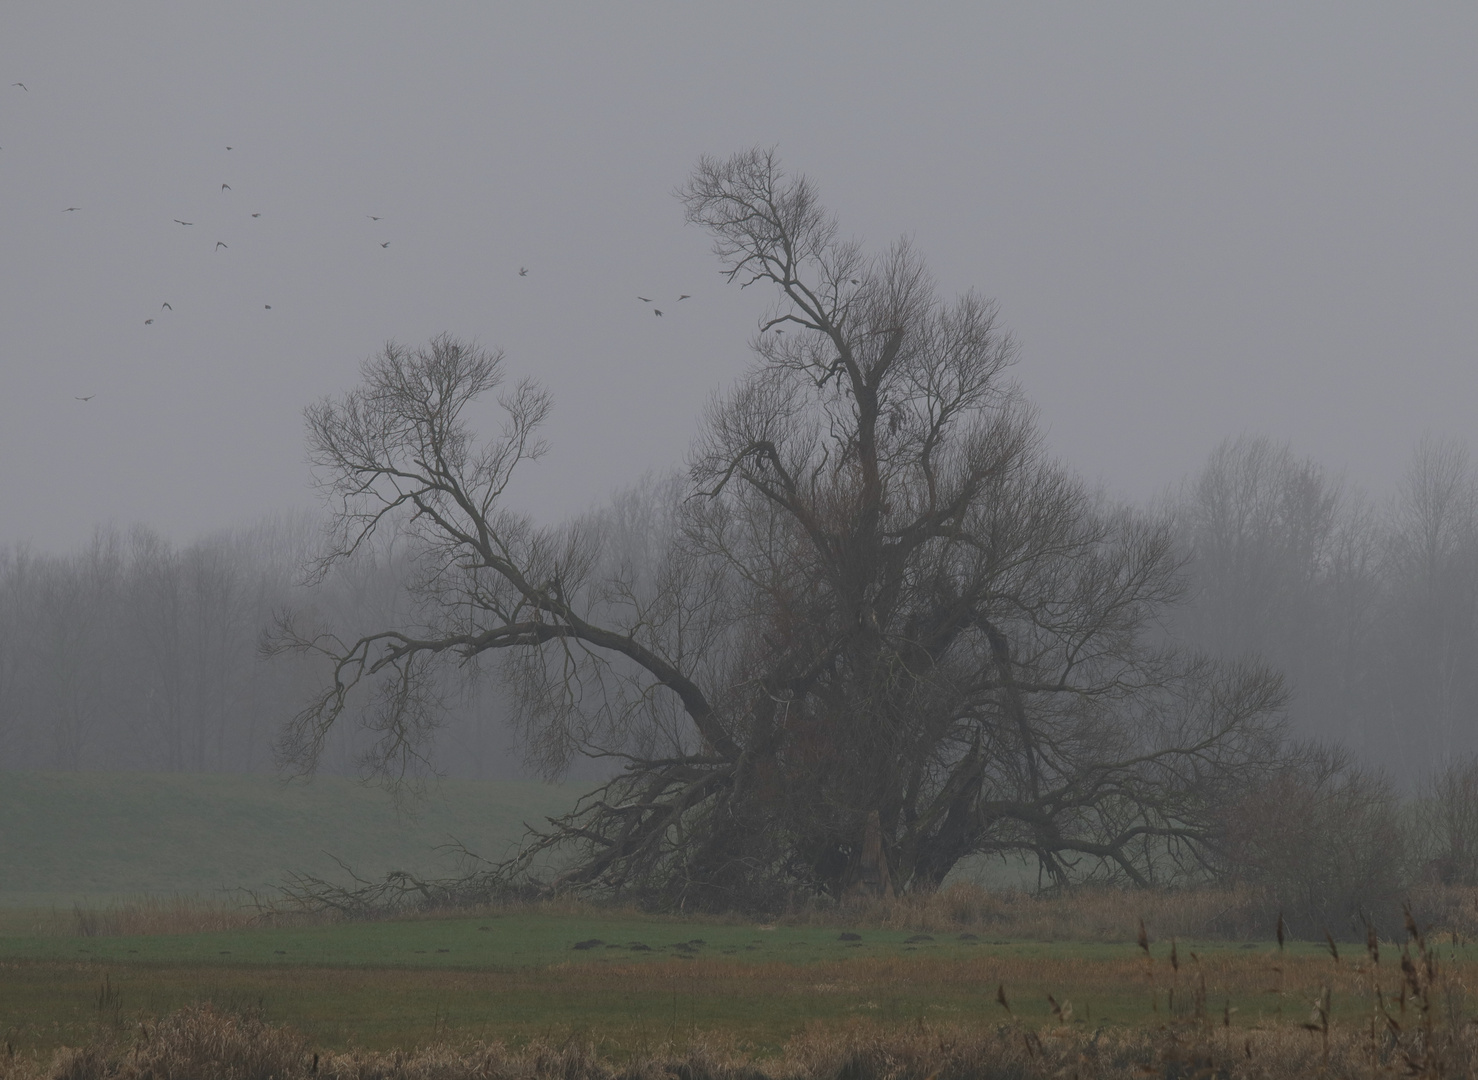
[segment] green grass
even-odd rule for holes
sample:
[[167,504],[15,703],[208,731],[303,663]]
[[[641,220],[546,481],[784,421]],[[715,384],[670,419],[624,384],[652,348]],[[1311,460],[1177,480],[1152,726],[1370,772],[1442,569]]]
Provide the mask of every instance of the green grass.
[[523,834],[523,823],[567,810],[582,788],[525,782],[445,781],[400,811],[385,791],[337,776],[289,783],[268,776],[111,773],[0,773],[0,906],[70,905],[139,895],[214,894],[236,890],[269,891],[292,872],[344,879],[331,854],[370,878],[398,868],[423,876],[446,876],[456,871],[452,860],[434,849],[454,838],[485,858],[502,857]]
[[[840,928],[693,921],[655,916],[518,912],[488,914],[474,918],[435,918],[349,923],[297,928],[252,928],[206,933],[108,937],[22,935],[0,938],[0,960],[67,960],[110,963],[180,964],[237,967],[245,965],[501,970],[559,965],[576,967],[719,958],[735,963],[783,963],[795,965],[870,957],[967,959],[984,951],[999,955],[1097,960],[1124,956],[1125,945],[987,941],[955,934],[920,935],[908,931],[870,930],[855,932],[859,940],[842,941]],[[1222,943],[1200,946],[1203,952],[1241,952],[1239,946]],[[1291,946],[1296,953],[1318,952],[1313,945]]]
[[[1327,984],[1340,1017],[1358,1016],[1374,985],[1362,950],[1350,948],[1338,964],[1319,946],[1180,942],[1173,970],[1167,941],[1156,942],[1151,962],[1135,947],[1136,913],[1108,906],[1117,942],[1000,940],[982,915],[970,940],[957,931],[914,931],[661,917],[585,908],[515,908],[455,917],[117,936],[80,936],[73,903],[102,908],[120,898],[270,889],[290,872],[338,875],[330,851],[372,878],[394,867],[432,876],[455,869],[431,849],[453,836],[486,856],[498,856],[521,836],[523,821],[565,809],[580,789],[516,783],[447,783],[402,815],[382,791],[332,777],[290,786],[266,777],[111,774],[0,774],[0,1038],[22,1051],[47,1052],[199,1002],[260,1009],[269,1020],[292,1024],[324,1048],[399,1048],[441,1041],[583,1039],[616,1058],[711,1032],[753,1053],[770,1053],[811,1025],[903,1025],[922,1019],[975,1025],[1007,1018],[995,995],[1003,986],[1015,1017],[1031,1024],[1057,1022],[1052,1002],[1073,1004],[1073,1023],[1155,1025],[1194,1009],[1204,979],[1206,1011],[1236,1010],[1234,1025],[1300,1024]],[[1443,961],[1463,980],[1478,972],[1471,949],[1449,948]],[[1381,978],[1388,996],[1397,992],[1396,948],[1387,946]],[[221,924],[175,921],[166,904],[155,929]]]
[[[0,1036],[35,1050],[86,1040],[102,1026],[125,1025],[204,999],[226,1007],[258,1006],[269,1019],[294,1025],[324,1047],[406,1048],[435,1041],[562,1039],[578,1035],[617,1057],[710,1031],[766,1054],[812,1024],[905,1023],[919,1018],[974,1023],[1004,1020],[995,989],[1004,985],[1016,1017],[1034,1023],[1053,1019],[1048,995],[1073,1003],[1077,1022],[1142,1025],[1190,1010],[1202,973],[1210,991],[1206,1008],[1236,1007],[1239,1023],[1267,1022],[1281,1015],[1299,1023],[1323,981],[1334,980],[1338,1007],[1357,1010],[1360,985],[1348,960],[1338,966],[1315,944],[1244,947],[1223,943],[1178,945],[1180,971],[1171,971],[1166,943],[1156,944],[1153,966],[1130,941],[1114,944],[976,941],[938,932],[922,942],[913,933],[578,912],[532,911],[489,913],[477,918],[424,919],[135,937],[30,936],[0,939]],[[840,941],[842,932],[859,934],[861,941]],[[602,945],[576,949],[593,938]]]

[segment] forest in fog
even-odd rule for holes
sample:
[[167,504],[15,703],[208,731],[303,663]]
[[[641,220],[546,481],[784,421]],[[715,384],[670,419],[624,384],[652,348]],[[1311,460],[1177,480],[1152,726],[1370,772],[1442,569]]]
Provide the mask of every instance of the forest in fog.
[[[87,547],[64,555],[12,549],[0,556],[0,769],[266,772],[275,768],[274,741],[282,722],[298,710],[324,674],[303,657],[263,656],[260,639],[278,611],[307,609],[323,626],[349,633],[363,623],[395,615],[408,569],[392,543],[382,544],[318,585],[302,583],[319,530],[315,517],[283,515],[176,546],[144,527],[98,529]],[[446,688],[446,725],[437,739],[438,770],[462,777],[507,778],[524,774],[501,711],[484,681]],[[353,774],[362,750],[348,734],[332,743],[322,765],[327,773]]]
[[[1269,438],[1245,436],[1224,442],[1174,490],[1138,512],[1171,517],[1184,559],[1184,597],[1162,629],[1174,641],[1223,658],[1261,657],[1283,673],[1290,691],[1288,719],[1292,736],[1338,746],[1408,790],[1478,746],[1478,474],[1460,442],[1432,437],[1413,448],[1399,489],[1376,494]],[[310,585],[305,574],[320,536],[317,518],[307,513],[275,517],[179,546],[142,527],[98,529],[86,548],[64,553],[19,548],[0,552],[0,770],[269,771],[280,726],[302,706],[326,673],[303,655],[264,656],[259,642],[278,611],[309,612],[315,624],[344,638],[405,616],[403,584],[416,569],[390,539]],[[494,666],[443,687],[445,709],[425,767],[452,777],[503,778],[531,775]],[[347,728],[336,733],[321,768],[354,774],[374,734]],[[621,513],[609,508],[591,513],[583,527],[604,534],[609,545],[644,547],[641,531],[620,528]],[[640,561],[647,553],[635,549],[616,556]]]

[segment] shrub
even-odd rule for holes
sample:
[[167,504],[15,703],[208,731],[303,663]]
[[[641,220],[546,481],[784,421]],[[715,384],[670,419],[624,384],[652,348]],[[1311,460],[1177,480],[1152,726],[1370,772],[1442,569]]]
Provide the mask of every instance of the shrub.
[[1375,920],[1388,934],[1400,933],[1402,897],[1412,877],[1409,831],[1403,826],[1400,801],[1389,780],[1382,773],[1356,764],[1341,750],[1305,745],[1268,781],[1232,802],[1223,817],[1225,869],[1232,881],[1261,891],[1271,920],[1281,913],[1294,935],[1316,939],[1327,931],[1339,936],[1363,938],[1366,919]]

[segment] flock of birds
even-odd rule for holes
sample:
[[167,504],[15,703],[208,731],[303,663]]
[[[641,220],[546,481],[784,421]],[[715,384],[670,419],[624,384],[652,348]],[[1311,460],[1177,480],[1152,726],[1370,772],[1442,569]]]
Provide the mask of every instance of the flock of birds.
[[[165,300],[157,313],[143,320],[143,326],[152,326],[164,311],[174,312],[172,304]],[[637,295],[637,299],[645,304],[652,305],[652,311],[655,317],[664,317],[664,311],[656,305],[654,298]],[[217,239],[212,250],[214,254],[224,250],[230,250],[230,245],[223,240]],[[173,218],[174,223],[182,227],[190,228],[195,227],[196,222]],[[86,395],[73,395],[75,400],[89,403],[97,394],[91,393]],[[385,220],[385,215],[365,214],[368,219],[376,223]],[[29,88],[22,82],[15,82],[10,85],[29,94]],[[80,212],[83,208],[79,206],[69,206],[60,211],[64,213]],[[221,182],[220,194],[234,191],[229,183]],[[530,269],[521,265],[518,270],[519,277],[527,277]],[[377,241],[382,250],[391,247],[391,240]],[[691,299],[691,293],[678,295],[676,303]],[[250,213],[251,219],[259,219],[263,216],[261,210]],[[272,310],[272,304],[264,304],[264,310]],[[228,145],[224,148],[230,152],[235,147]]]
[[[158,313],[143,320],[143,325],[150,326],[154,324],[160,313],[167,310],[173,313],[174,309],[170,302],[164,301],[161,305]],[[217,240],[212,250],[217,253],[224,249],[229,251],[229,246],[225,241]],[[174,223],[183,227],[194,227],[196,222],[173,218]],[[96,393],[85,395],[73,395],[75,400],[83,402],[91,401],[96,395]],[[219,187],[222,194],[232,191],[231,185],[223,182]],[[61,212],[77,212],[83,208],[76,206],[69,206]],[[263,215],[259,210],[250,214],[251,219],[260,219]],[[29,90],[23,84],[15,82],[14,86],[19,86],[24,90]],[[264,304],[264,310],[272,310],[272,304]],[[382,218],[371,215],[366,215],[378,222]],[[388,248],[389,240],[379,245],[383,248]],[[225,149],[230,152],[235,147],[227,145]]]
[[[638,295],[636,299],[648,304],[654,304],[653,299]],[[653,314],[657,317],[663,317],[664,313],[662,310],[653,306]],[[678,296],[677,301],[679,302],[691,298],[691,294],[683,294]]]

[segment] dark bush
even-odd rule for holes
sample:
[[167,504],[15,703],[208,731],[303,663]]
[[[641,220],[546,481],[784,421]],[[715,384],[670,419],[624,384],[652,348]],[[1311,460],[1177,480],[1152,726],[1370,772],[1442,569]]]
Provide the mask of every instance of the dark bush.
[[1281,913],[1294,936],[1318,939],[1327,931],[1339,937],[1362,938],[1366,919],[1374,920],[1383,933],[1398,935],[1401,929],[1401,907],[1412,870],[1408,830],[1403,826],[1400,801],[1389,779],[1382,773],[1354,763],[1343,751],[1320,746],[1301,746],[1270,780],[1241,795],[1226,809],[1224,821],[1225,870],[1233,883],[1252,886],[1263,894],[1269,926]]

